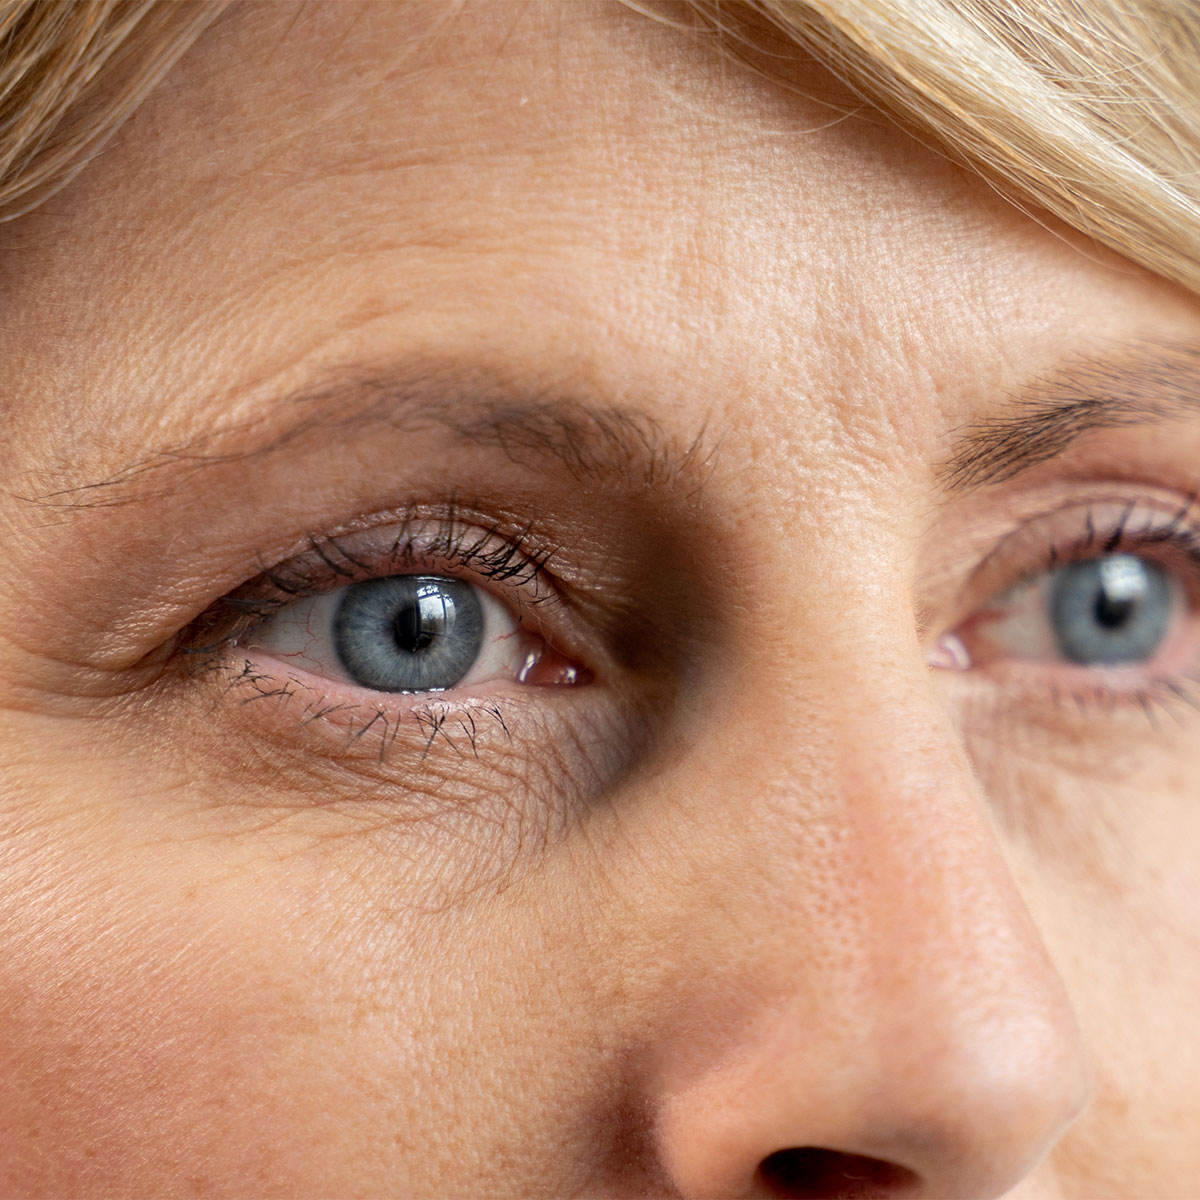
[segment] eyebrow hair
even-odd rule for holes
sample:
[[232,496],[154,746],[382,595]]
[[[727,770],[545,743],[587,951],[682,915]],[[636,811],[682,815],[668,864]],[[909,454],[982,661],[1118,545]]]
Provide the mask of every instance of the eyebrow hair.
[[970,424],[957,431],[955,448],[939,474],[950,493],[963,493],[1006,481],[1065,452],[1076,441],[1095,431],[1188,419],[1200,416],[1200,345],[1147,339],[1110,346],[1107,352],[1077,356],[1030,383],[1012,398],[1010,411]]
[[491,371],[455,365],[402,372],[370,372],[352,368],[337,371],[336,377],[266,399],[250,418],[154,451],[100,479],[23,498],[41,506],[74,509],[134,504],[168,495],[175,486],[154,487],[162,473],[213,464],[239,462],[276,454],[308,434],[347,432],[381,426],[404,432],[440,431],[462,445],[495,448],[516,464],[533,468],[548,458],[576,480],[619,477],[635,488],[662,488],[694,474],[701,484],[716,453],[706,440],[704,425],[686,444],[669,436],[655,419],[641,411],[595,401],[576,389],[518,387]]
[[[360,367],[341,368],[335,376],[265,400],[261,412],[246,420],[155,451],[104,478],[20,498],[39,506],[68,509],[134,504],[167,496],[174,487],[154,488],[156,478],[170,469],[245,461],[277,453],[306,434],[382,425],[413,432],[437,428],[464,445],[495,447],[513,462],[529,467],[549,457],[575,479],[621,478],[636,488],[651,489],[675,484],[685,476],[706,477],[719,447],[709,445],[704,425],[687,444],[671,438],[654,418],[639,410],[600,402],[578,387],[520,385],[498,373],[477,367],[425,365],[408,371],[373,371]],[[1065,452],[1074,442],[1096,431],[1200,416],[1200,345],[1148,339],[1115,345],[1105,352],[1076,356],[1012,394],[1009,411],[965,425],[955,432],[955,446],[937,473],[950,494],[960,494],[1004,482]]]

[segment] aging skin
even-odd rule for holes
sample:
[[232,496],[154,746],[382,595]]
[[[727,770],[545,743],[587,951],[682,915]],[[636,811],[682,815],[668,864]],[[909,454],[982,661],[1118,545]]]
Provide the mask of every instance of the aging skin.
[[[1189,395],[1200,315],[1191,297],[1059,228],[1022,214],[800,65],[786,90],[719,56],[711,44],[613,4],[237,6],[194,48],[101,158],[41,211],[3,229],[4,569],[0,589],[0,1192],[7,1196],[823,1196],[853,1185],[885,1197],[1184,1197],[1200,1177],[1200,891],[1198,542],[1200,416]],[[461,578],[484,595],[497,660],[444,692],[381,692],[344,677],[314,600],[379,575]],[[1055,564],[1121,551],[1166,589],[1166,632],[1145,654],[1115,665],[1064,658],[1043,602]],[[1118,406],[1129,420],[1038,451],[1037,431],[1079,400]]]

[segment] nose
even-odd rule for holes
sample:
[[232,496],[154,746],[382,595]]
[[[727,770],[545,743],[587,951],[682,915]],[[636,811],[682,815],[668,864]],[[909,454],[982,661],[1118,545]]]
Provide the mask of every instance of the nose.
[[709,847],[710,861],[692,869],[689,938],[719,948],[675,987],[670,1019],[658,1045],[654,1101],[658,1152],[676,1189],[688,1197],[951,1197],[978,1200],[1001,1196],[1025,1179],[1078,1113],[1088,1093],[1085,1060],[1069,1000],[1004,861],[979,783],[914,648],[914,662],[877,676],[830,708],[828,688],[820,710],[798,698],[788,717],[769,723],[754,752],[708,775],[688,818],[713,824],[695,843]]

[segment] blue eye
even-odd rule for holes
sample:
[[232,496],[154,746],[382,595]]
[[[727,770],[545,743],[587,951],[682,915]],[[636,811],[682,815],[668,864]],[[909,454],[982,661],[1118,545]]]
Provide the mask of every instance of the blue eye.
[[1117,554],[1064,566],[1053,574],[1048,599],[1049,618],[1059,653],[1067,660],[1082,665],[1116,665],[1143,662],[1152,658],[1166,636],[1171,621],[1173,597],[1170,578],[1157,563],[1126,554]]
[[364,581],[342,589],[331,621],[332,644],[340,664],[353,684],[369,689],[388,692],[419,692],[444,690],[455,686],[466,676],[479,657],[484,642],[485,616],[474,588],[459,579],[428,576],[394,576]]
[[456,577],[429,575],[393,575],[373,578],[289,602],[238,641],[247,650],[260,651],[296,671],[375,692],[398,694],[430,693],[500,681],[537,685],[569,685],[584,681],[587,675],[523,624],[511,607],[485,590]]
[[1007,660],[1098,669],[1146,666],[1172,656],[1193,639],[1194,605],[1179,574],[1152,558],[1128,553],[1112,553],[1046,570],[993,597],[983,609],[939,645],[939,655],[931,659],[932,664],[962,668]]

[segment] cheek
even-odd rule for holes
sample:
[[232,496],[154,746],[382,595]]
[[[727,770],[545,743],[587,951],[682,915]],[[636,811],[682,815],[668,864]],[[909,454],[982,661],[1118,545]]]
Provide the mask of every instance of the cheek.
[[0,1092],[0,1193],[90,1196],[196,1193],[298,1195],[511,1193],[576,1191],[606,1165],[591,1158],[622,1139],[621,1072],[614,1069],[590,1005],[586,955],[545,937],[541,922],[520,921],[521,903],[478,893],[436,905],[412,905],[402,861],[423,857],[432,876],[438,859],[403,834],[318,838],[281,827],[213,832],[214,820],[177,811],[177,794],[125,796],[115,787],[81,807],[78,786],[55,801],[40,793],[41,818],[17,802],[0,807]]
[[329,1136],[307,1109],[321,1085],[321,1061],[307,1051],[320,1023],[303,987],[314,966],[288,924],[286,871],[256,867],[238,846],[134,837],[98,803],[7,837],[0,855],[0,893],[7,899],[0,920],[0,1173],[0,1192],[70,1195],[161,1194],[176,1190],[228,1192],[259,1178],[279,1189],[313,1187],[313,1144]]
[[1068,773],[1043,760],[989,763],[989,794],[1006,797],[1009,807],[998,810],[1008,826],[1011,867],[1068,990],[1089,1049],[1095,1095],[1091,1105],[1051,1154],[1051,1161],[1082,1195],[1143,1196],[1163,1194],[1163,1180],[1194,1176],[1200,1112],[1200,1043],[1193,1035],[1200,980],[1200,872],[1194,847],[1200,843],[1200,805],[1193,803],[1191,787],[1176,772],[1188,755],[1181,747],[1161,761],[1151,750],[1168,736],[1158,732],[1149,748],[1144,743],[1137,770],[1112,771],[1111,761],[1096,761],[1086,774],[1075,762]]

